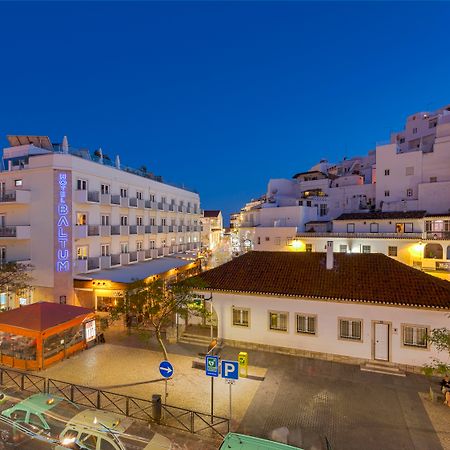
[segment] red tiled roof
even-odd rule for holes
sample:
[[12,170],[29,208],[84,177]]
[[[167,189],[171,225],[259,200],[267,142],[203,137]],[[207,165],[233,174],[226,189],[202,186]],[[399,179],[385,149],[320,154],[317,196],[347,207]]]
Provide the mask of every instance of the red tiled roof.
[[0,325],[4,324],[34,331],[43,331],[81,316],[87,315],[93,313],[93,310],[81,307],[48,302],[38,302],[0,313]]
[[203,216],[206,218],[211,218],[218,217],[221,211],[219,210],[204,210]]
[[396,261],[382,254],[356,254],[334,253],[334,269],[326,270],[326,253],[288,252],[271,252],[253,251],[220,266],[199,275],[205,284],[205,289],[221,291],[255,293],[259,294],[328,299],[437,308],[450,308],[450,282],[432,276]]

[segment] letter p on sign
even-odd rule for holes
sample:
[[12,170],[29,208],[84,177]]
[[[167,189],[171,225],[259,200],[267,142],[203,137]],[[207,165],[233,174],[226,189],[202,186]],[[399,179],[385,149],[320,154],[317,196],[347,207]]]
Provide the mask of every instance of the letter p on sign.
[[221,374],[222,378],[237,380],[239,377],[239,365],[237,361],[222,361],[221,370]]

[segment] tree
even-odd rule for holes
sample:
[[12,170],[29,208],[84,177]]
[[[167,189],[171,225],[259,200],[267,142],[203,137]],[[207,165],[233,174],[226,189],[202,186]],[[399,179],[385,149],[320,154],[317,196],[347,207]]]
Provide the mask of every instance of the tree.
[[8,262],[0,264],[0,292],[20,293],[30,288],[31,286],[32,278],[30,274],[32,267],[30,264],[25,264],[13,262]]
[[[450,356],[450,330],[446,328],[438,328],[432,330],[428,336],[428,339],[431,345],[435,347],[438,352],[442,352],[446,354],[448,360]],[[433,373],[444,374],[450,372],[450,366],[449,362],[442,361],[434,358],[432,362],[424,366],[424,373],[428,375]]]
[[162,331],[167,327],[171,325],[176,314],[185,315],[191,313],[199,316],[206,317],[208,313],[202,301],[198,301],[193,289],[200,287],[200,282],[191,278],[172,284],[167,283],[165,280],[159,279],[155,281],[149,282],[142,280],[131,283],[128,287],[111,312],[111,317],[114,320],[120,317],[125,317],[129,329],[131,325],[131,317],[137,318],[137,327],[141,330],[146,330],[151,329],[155,335],[165,359],[168,359],[167,350],[162,338]]

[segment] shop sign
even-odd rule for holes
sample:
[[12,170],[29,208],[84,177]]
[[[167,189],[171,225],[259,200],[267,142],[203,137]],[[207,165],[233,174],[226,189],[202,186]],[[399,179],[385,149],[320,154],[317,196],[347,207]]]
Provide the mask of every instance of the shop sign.
[[66,200],[68,180],[67,179],[67,173],[60,172],[58,178],[58,184],[59,188],[57,210],[57,224],[56,228],[57,236],[57,243],[56,268],[57,272],[69,272],[70,270],[69,233],[69,228],[70,224],[69,220],[70,216],[70,209]]
[[450,271],[450,262],[436,262],[436,270],[441,270]]
[[85,325],[85,338],[86,342],[89,342],[96,339],[96,324],[95,320],[91,320],[93,321],[86,322]]

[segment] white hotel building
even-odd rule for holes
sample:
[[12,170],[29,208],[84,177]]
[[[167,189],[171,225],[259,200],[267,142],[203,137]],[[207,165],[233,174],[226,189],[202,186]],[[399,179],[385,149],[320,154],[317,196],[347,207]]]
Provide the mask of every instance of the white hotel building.
[[[113,162],[99,150],[94,157],[88,150],[69,148],[66,137],[61,144],[54,144],[46,136],[8,136],[10,146],[3,151],[3,169],[0,173],[0,244],[2,261],[25,261],[33,266],[33,288],[28,297],[20,302],[54,301],[93,307],[97,302],[96,295],[83,293],[74,289],[74,279],[87,280],[93,279],[112,280],[119,274],[125,280],[128,272],[149,275],[156,273],[151,261],[159,260],[156,264],[164,271],[181,266],[180,259],[169,256],[184,252],[195,251],[200,248],[200,198],[196,192],[168,184],[145,170],[137,170],[121,167],[119,157]],[[3,293],[1,297],[2,307],[15,307],[20,300]]]
[[345,159],[335,165],[323,160],[308,171],[296,174],[292,179],[270,179],[266,194],[259,199],[249,202],[238,214],[232,215],[231,223],[235,233],[235,253],[250,249],[278,251],[324,251],[327,240],[334,240],[334,251],[347,252],[380,252],[407,264],[429,271],[435,275],[449,279],[450,261],[450,105],[433,112],[418,112],[408,117],[403,131],[392,134],[390,142],[379,144],[365,156]]

